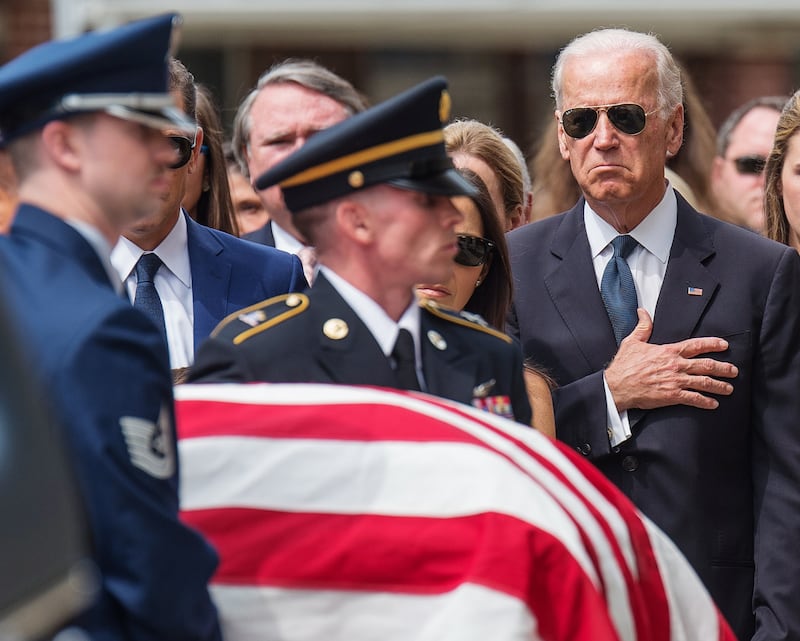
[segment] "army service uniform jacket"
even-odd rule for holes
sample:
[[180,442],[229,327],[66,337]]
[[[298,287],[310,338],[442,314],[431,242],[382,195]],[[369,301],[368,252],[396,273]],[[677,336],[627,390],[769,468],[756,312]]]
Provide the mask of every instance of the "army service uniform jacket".
[[[309,382],[398,387],[394,370],[367,327],[321,273],[313,288],[306,293],[280,296],[242,310],[226,319],[198,351],[189,380],[203,382]],[[530,426],[531,412],[523,379],[521,350],[509,338],[462,315],[442,310],[432,303],[422,303],[420,335],[424,377],[428,393],[489,410]]]

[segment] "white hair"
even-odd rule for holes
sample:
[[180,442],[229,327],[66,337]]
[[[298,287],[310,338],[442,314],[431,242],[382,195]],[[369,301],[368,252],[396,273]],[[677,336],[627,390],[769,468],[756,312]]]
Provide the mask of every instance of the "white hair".
[[600,29],[579,36],[573,40],[559,53],[552,72],[552,90],[556,105],[556,109],[560,110],[562,105],[562,80],[563,70],[566,60],[572,57],[589,57],[594,54],[598,54],[625,51],[643,51],[649,53],[654,61],[658,79],[657,96],[657,103],[662,116],[666,116],[683,102],[683,92],[680,69],[668,48],[653,34],[631,31],[624,29]]

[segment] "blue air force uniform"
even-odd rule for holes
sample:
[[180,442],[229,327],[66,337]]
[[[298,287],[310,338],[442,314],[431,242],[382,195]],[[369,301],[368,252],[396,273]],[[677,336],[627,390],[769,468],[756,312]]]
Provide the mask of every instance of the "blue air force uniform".
[[[25,203],[19,207],[9,237],[0,237],[0,257],[4,265],[0,287],[46,398],[65,433],[87,511],[100,583],[98,600],[74,622],[94,640],[217,640],[220,636],[216,612],[206,586],[217,565],[216,554],[201,537],[178,520],[178,467],[171,382],[166,345],[154,325],[128,302],[113,285],[107,253],[97,250],[104,242],[98,230],[69,223],[37,207]],[[71,113],[101,111],[155,128],[193,124],[172,108],[167,88],[166,63],[174,16],[165,16],[66,41],[46,43],[0,68],[0,126],[6,143],[25,133],[37,131],[46,121],[70,117]]]
[[89,518],[96,559],[102,582],[99,601],[77,621],[95,639],[213,639],[217,637],[215,613],[205,586],[216,566],[216,555],[199,535],[178,522],[178,478],[171,382],[166,346],[151,322],[115,291],[101,260],[87,241],[71,226],[42,210],[24,204],[18,211],[9,238],[0,237],[0,252],[7,264],[2,291],[26,343],[32,366],[66,432]]

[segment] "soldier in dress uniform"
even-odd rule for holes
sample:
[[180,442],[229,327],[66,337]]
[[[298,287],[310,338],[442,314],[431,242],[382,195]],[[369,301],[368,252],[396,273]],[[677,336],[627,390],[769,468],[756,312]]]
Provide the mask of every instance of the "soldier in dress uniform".
[[9,236],[0,237],[0,285],[30,361],[52,411],[62,424],[89,520],[100,585],[96,602],[73,623],[94,640],[217,640],[220,634],[216,612],[206,587],[218,560],[208,543],[178,520],[178,472],[171,379],[165,342],[152,322],[123,298],[121,283],[110,262],[110,251],[124,227],[154,210],[169,188],[168,171],[179,157],[172,141],[160,132],[165,129],[193,132],[196,124],[175,108],[168,89],[166,64],[177,16],[166,15],[67,40],[45,43],[0,68],[0,131],[17,175],[19,204]]
[[442,282],[450,276],[458,247],[454,227],[462,218],[449,197],[473,194],[473,187],[455,171],[443,145],[442,124],[449,119],[450,101],[445,78],[436,77],[314,136],[299,150],[256,180],[259,190],[279,183],[296,226],[316,248],[321,269],[313,288],[306,293],[280,296],[242,310],[224,320],[199,350],[190,380],[209,382],[221,381],[324,382],[416,389],[493,411],[529,425],[532,413],[524,388],[521,351],[508,337],[463,314],[454,313],[415,298],[414,285],[419,282]]

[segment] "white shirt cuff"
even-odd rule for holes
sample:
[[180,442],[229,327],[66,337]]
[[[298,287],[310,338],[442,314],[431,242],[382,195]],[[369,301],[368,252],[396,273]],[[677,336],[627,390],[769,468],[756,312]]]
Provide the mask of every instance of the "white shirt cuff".
[[607,416],[607,431],[611,448],[616,447],[631,437],[630,424],[626,410],[621,413],[617,411],[615,401],[608,387],[604,374],[603,376],[603,382],[606,400]]

